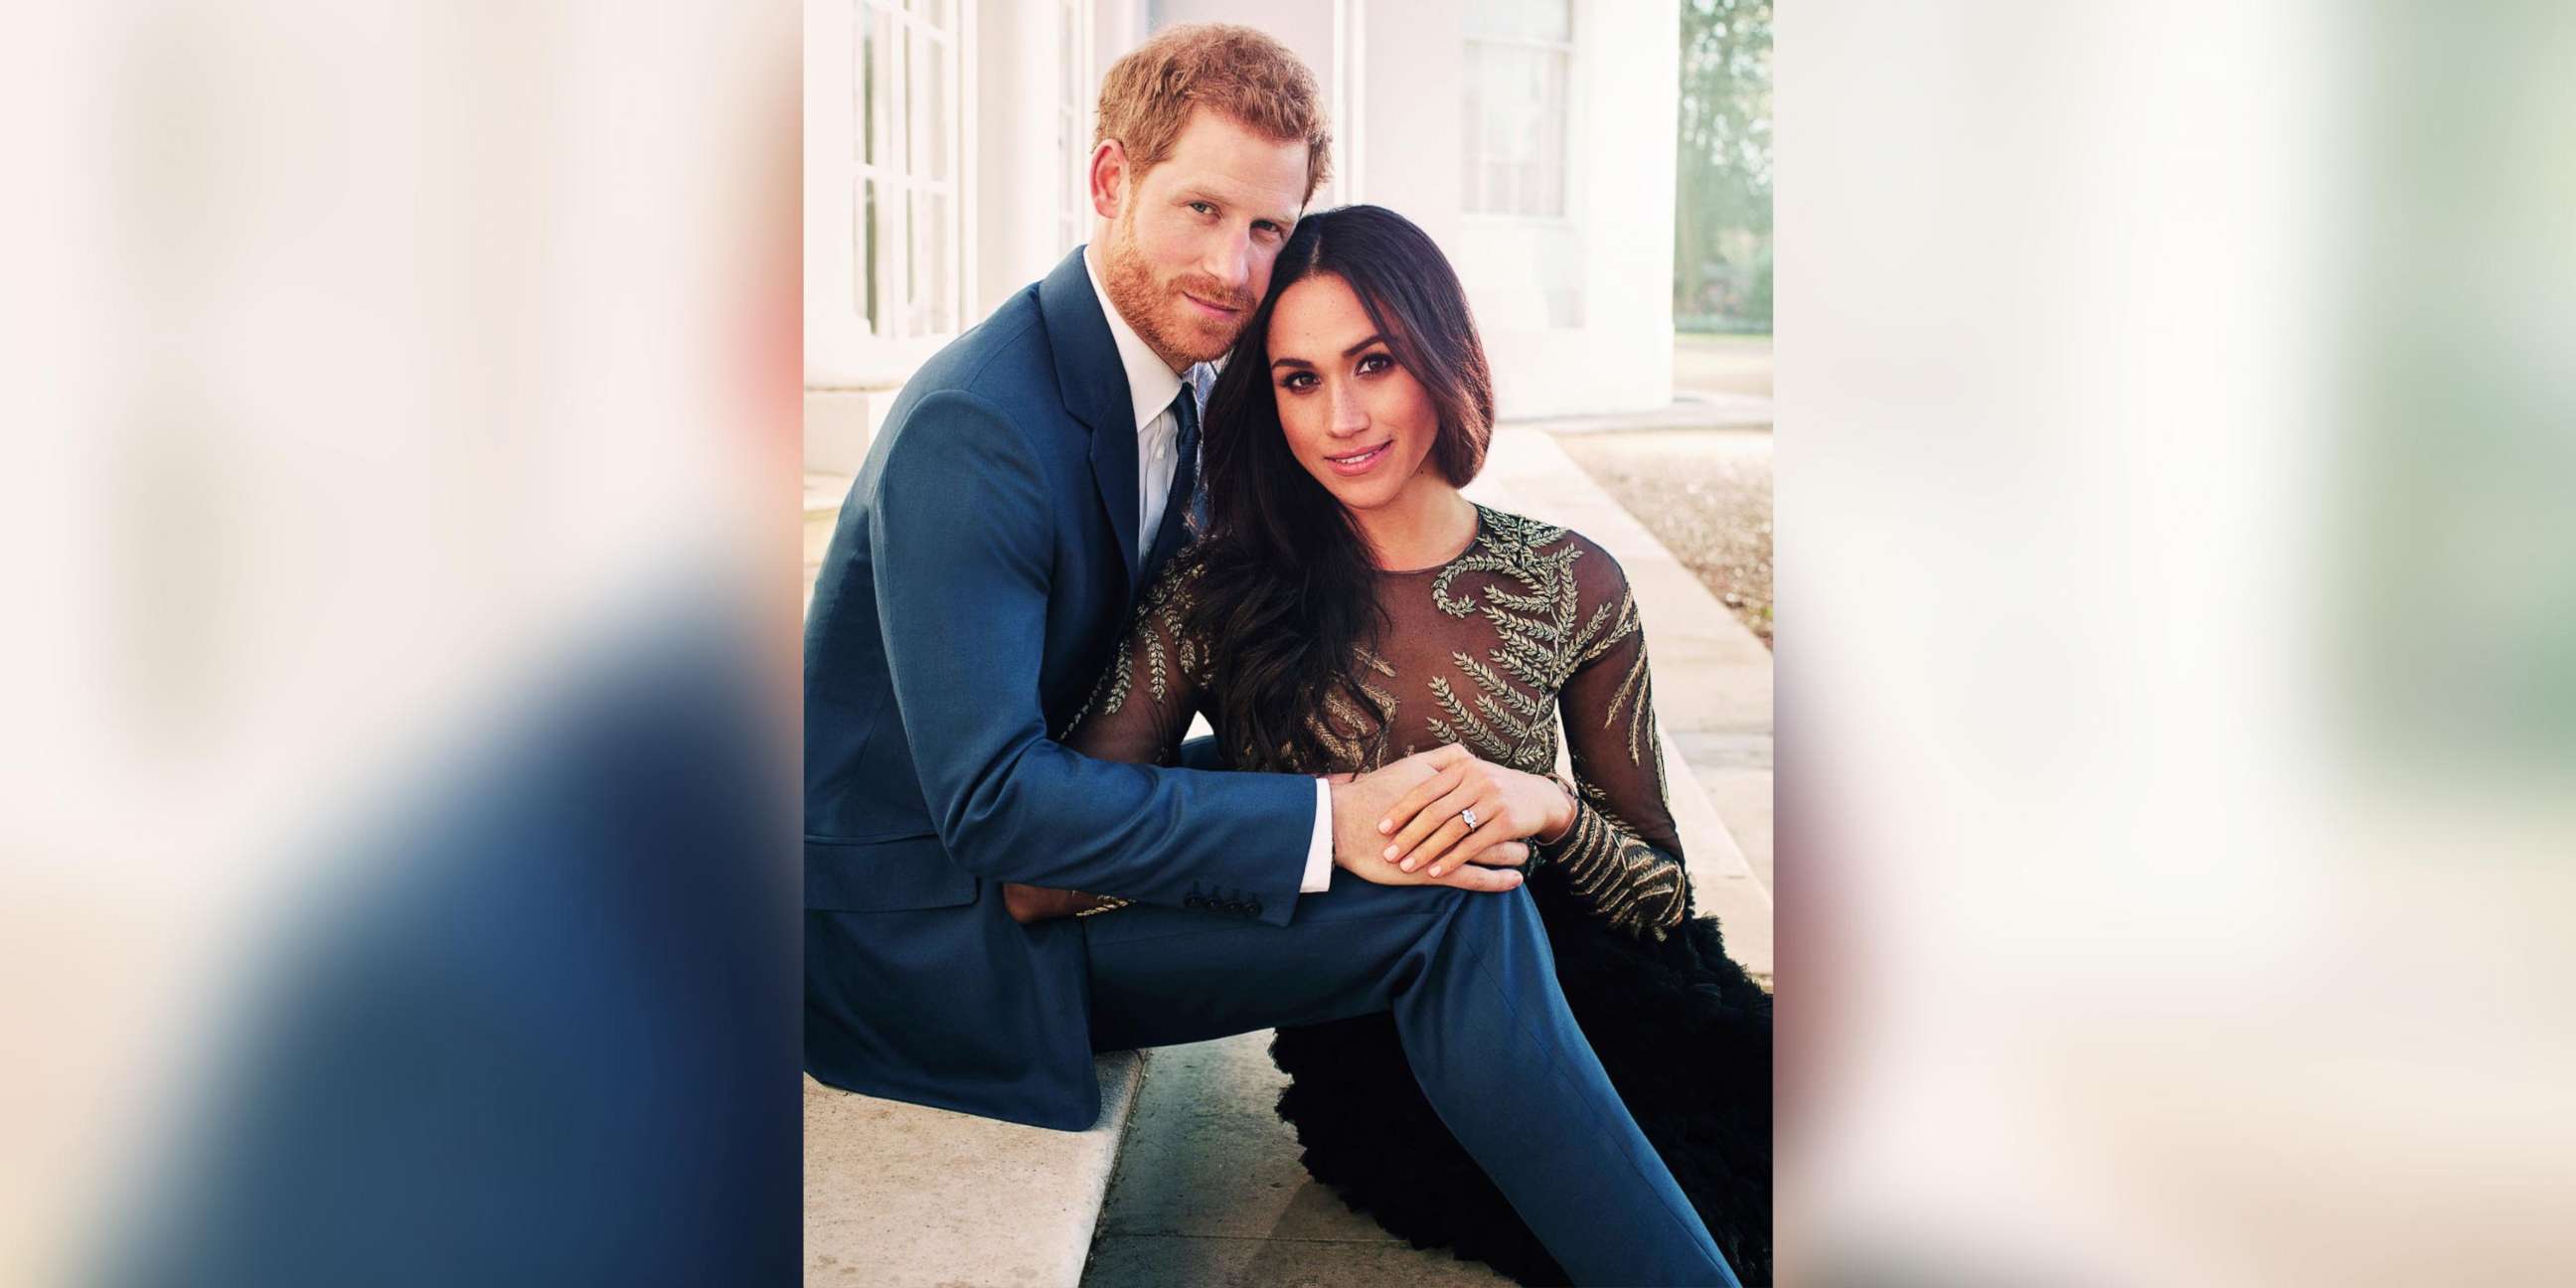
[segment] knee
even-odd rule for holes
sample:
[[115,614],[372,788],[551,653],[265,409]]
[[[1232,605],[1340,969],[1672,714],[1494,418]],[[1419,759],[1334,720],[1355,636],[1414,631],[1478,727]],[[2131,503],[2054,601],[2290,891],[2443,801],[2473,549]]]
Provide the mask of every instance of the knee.
[[1525,884],[1512,890],[1494,893],[1453,891],[1461,900],[1456,915],[1457,920],[1476,923],[1481,937],[1530,940],[1544,945],[1547,941],[1546,925],[1528,888]]
[[1525,925],[1535,930],[1541,927],[1539,916],[1526,886],[1503,892],[1470,891],[1450,886],[1423,885],[1419,886],[1371,886],[1372,895],[1386,901],[1388,907],[1426,916],[1432,933],[1461,921],[1492,922],[1502,925]]
[[1494,892],[1447,890],[1457,894],[1470,904],[1480,904],[1498,908],[1534,908],[1529,888],[1526,882],[1509,890]]
[[1540,928],[1541,922],[1534,902],[1525,884],[1511,890],[1499,892],[1466,891],[1450,887],[1426,887],[1445,900],[1444,911],[1453,917]]

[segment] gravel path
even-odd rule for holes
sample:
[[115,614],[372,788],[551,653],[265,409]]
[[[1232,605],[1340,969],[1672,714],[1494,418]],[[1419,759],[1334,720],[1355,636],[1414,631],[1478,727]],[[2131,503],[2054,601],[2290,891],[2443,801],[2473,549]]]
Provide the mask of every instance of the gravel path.
[[1725,428],[1557,434],[1558,444],[1668,547],[1768,647],[1772,641],[1773,511],[1772,434],[1766,429]]

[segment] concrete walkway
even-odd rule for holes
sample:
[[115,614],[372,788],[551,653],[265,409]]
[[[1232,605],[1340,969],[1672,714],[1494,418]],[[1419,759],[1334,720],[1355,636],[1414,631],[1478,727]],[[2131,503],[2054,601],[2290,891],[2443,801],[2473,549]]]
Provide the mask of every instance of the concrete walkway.
[[[1510,1283],[1481,1265],[1401,1243],[1304,1174],[1293,1132],[1273,1111],[1286,1079],[1267,1058],[1270,1030],[1156,1051],[1115,1173],[1083,1283],[1088,1288],[1184,1284],[1255,1288],[1336,1288],[1391,1284],[1439,1287]],[[1701,910],[1721,917],[1732,954],[1767,985],[1772,978],[1771,819],[1771,655],[1682,564],[1571,461],[1546,431],[1521,424],[1498,429],[1485,473],[1468,492],[1479,502],[1573,528],[1607,548],[1629,575],[1646,626],[1671,799]],[[1713,762],[1708,747],[1729,749]]]
[[1770,396],[1722,390],[1677,391],[1673,403],[1656,411],[1556,418],[1541,422],[1523,422],[1520,427],[1542,427],[1553,435],[1674,429],[1745,428],[1769,427],[1774,421],[1774,404]]

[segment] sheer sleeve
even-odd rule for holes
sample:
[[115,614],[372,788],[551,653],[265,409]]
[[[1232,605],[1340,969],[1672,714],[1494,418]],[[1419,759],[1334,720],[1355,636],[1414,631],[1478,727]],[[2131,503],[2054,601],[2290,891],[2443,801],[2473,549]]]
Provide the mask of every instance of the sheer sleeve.
[[1645,638],[1636,605],[1625,578],[1607,553],[1594,547],[1583,571],[1585,622],[1570,644],[1573,672],[1559,692],[1559,711],[1568,742],[1577,800],[1576,820],[1558,839],[1538,845],[1541,867],[1616,928],[1635,936],[1660,939],[1689,915],[1689,897],[1681,847],[1668,804],[1659,736],[1653,708]]
[[[1206,682],[1206,651],[1184,626],[1191,593],[1202,567],[1186,548],[1172,558],[1140,604],[1133,621],[1083,707],[1059,734],[1056,740],[1094,759],[1173,766]],[[1113,910],[1129,902],[1115,896],[1006,883],[1003,896],[1012,916],[1024,922]]]
[[1171,558],[1143,599],[1129,628],[1087,702],[1057,739],[1078,752],[1096,759],[1173,766],[1208,679],[1206,648],[1184,625],[1203,566],[1186,548]]

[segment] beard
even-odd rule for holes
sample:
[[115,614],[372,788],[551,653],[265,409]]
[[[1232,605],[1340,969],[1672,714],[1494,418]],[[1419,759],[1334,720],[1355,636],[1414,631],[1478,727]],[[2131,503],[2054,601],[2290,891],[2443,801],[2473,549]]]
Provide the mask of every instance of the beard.
[[[1184,272],[1160,280],[1136,242],[1132,204],[1114,223],[1102,257],[1103,279],[1112,305],[1150,349],[1177,370],[1222,356],[1240,335],[1250,317],[1252,302],[1210,276]],[[1220,323],[1208,319],[1182,295],[1186,293],[1239,310],[1231,321]]]

